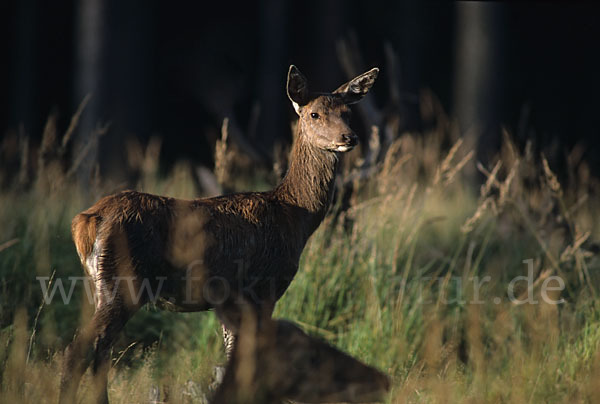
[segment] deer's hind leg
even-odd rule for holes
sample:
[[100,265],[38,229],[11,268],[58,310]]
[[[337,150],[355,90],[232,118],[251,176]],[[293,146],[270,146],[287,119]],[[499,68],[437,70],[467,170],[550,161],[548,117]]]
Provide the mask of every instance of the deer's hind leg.
[[110,368],[110,349],[117,336],[133,313],[126,305],[121,303],[103,307],[97,312],[101,321],[101,327],[94,342],[94,350],[93,355],[92,372],[94,376],[94,395],[98,403],[108,403],[107,387],[108,379],[108,372]]
[[60,398],[59,403],[74,403],[76,394],[81,378],[88,366],[92,363],[92,370],[94,377],[94,391],[95,401],[99,403],[108,403],[107,389],[107,375],[110,364],[109,360],[110,348],[115,338],[133,313],[126,306],[120,299],[116,299],[112,302],[106,303],[98,307],[91,320],[69,345],[65,351],[65,356],[61,381]]
[[128,320],[144,303],[144,298],[134,303],[128,293],[138,295],[135,287],[129,290],[127,282],[120,282],[118,276],[111,277],[107,274],[118,274],[119,270],[111,271],[106,269],[117,266],[105,259],[97,266],[103,270],[95,273],[94,286],[94,291],[96,302],[96,310],[91,320],[74,339],[65,351],[59,403],[74,403],[81,378],[88,366],[92,364],[94,402],[101,403],[108,403],[107,386],[107,378],[110,365],[110,349],[116,337]]

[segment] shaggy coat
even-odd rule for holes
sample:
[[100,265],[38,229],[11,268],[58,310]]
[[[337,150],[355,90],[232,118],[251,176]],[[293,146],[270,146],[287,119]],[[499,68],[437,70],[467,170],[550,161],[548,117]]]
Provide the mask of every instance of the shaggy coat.
[[277,300],[282,296],[297,271],[301,253],[308,239],[322,221],[332,200],[339,153],[351,150],[358,141],[348,125],[348,105],[361,99],[373,84],[378,71],[374,69],[355,78],[328,95],[308,93],[306,79],[293,65],[288,72],[287,93],[299,117],[296,140],[291,153],[289,170],[280,184],[272,191],[242,193],[205,199],[183,200],[132,191],[127,191],[105,197],[73,219],[72,234],[81,262],[94,287],[96,311],[90,322],[66,349],[63,367],[60,402],[68,403],[74,402],[80,378],[91,360],[96,382],[97,402],[108,402],[107,379],[110,348],[115,337],[132,315],[145,303],[153,301],[165,308],[181,311],[196,311],[214,308],[224,327],[227,353],[231,354],[235,334],[241,321],[240,301],[248,302],[261,316],[269,317]]

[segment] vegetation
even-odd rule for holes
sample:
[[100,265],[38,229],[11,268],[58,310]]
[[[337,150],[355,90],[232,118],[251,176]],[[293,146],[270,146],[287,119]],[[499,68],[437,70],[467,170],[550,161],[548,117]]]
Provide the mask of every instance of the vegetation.
[[[276,317],[289,319],[354,356],[389,373],[394,381],[389,403],[420,402],[596,402],[600,397],[600,317],[598,245],[600,197],[597,180],[592,178],[577,148],[567,156],[565,173],[559,180],[548,160],[529,144],[516,146],[506,134],[500,153],[488,167],[474,161],[470,139],[459,138],[453,124],[440,117],[430,129],[421,134],[394,133],[393,140],[379,151],[378,162],[366,168],[361,150],[354,152],[345,163],[336,205],[305,249],[298,275],[276,308]],[[0,402],[49,402],[57,398],[62,351],[80,323],[89,317],[92,306],[87,302],[83,280],[76,280],[70,305],[62,303],[59,288],[50,303],[44,300],[42,284],[50,290],[62,283],[65,294],[82,271],[70,234],[70,218],[102,196],[120,188],[97,177],[86,190],[78,186],[71,168],[60,163],[71,132],[59,140],[51,118],[34,166],[22,161],[21,170],[0,172],[0,357]],[[158,389],[161,398],[179,402],[201,402],[201,393],[212,380],[212,366],[225,362],[218,322],[212,313],[174,314],[147,307],[131,319],[114,351],[108,391],[113,402],[144,402]],[[192,199],[202,194],[190,163],[180,162],[167,174],[158,170],[158,143],[152,141],[147,148],[131,145],[129,162],[139,190]],[[232,158],[225,142],[218,144],[216,171],[227,172],[225,165],[242,160]],[[273,182],[270,176],[258,173],[252,184]],[[372,131],[370,145],[378,144],[378,131]],[[526,281],[516,276],[530,276],[531,290]],[[91,388],[87,379],[80,394]],[[240,188],[238,175],[231,187]]]

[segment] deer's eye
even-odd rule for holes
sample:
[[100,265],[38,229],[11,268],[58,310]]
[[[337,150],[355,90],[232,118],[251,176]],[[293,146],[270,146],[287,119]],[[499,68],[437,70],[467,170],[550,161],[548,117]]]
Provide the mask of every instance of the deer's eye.
[[314,112],[310,114],[311,118],[315,119],[319,119],[320,117],[321,116],[317,113]]

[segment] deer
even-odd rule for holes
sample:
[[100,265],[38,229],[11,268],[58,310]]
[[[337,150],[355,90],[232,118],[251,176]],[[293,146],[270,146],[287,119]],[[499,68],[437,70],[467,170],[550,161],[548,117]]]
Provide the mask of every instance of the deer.
[[262,317],[248,306],[244,310],[237,334],[237,340],[227,365],[223,379],[210,400],[211,404],[278,404],[290,399],[295,402],[314,403],[335,402],[358,403],[381,401],[389,390],[390,382],[387,376],[378,370],[363,363],[318,338],[307,335],[304,331],[291,321],[266,317]]
[[151,302],[164,309],[185,312],[214,310],[222,324],[226,354],[231,357],[241,316],[236,309],[241,298],[253,305],[256,311],[268,317],[296,274],[301,254],[308,240],[323,220],[332,202],[340,155],[353,149],[359,143],[349,124],[349,106],[363,98],[374,84],[379,68],[374,68],[350,80],[330,93],[309,92],[307,78],[292,64],[288,70],[286,92],[298,117],[287,173],[279,184],[270,191],[237,193],[216,197],[185,200],[128,190],[102,198],[91,207],[75,216],[71,227],[72,237],[85,273],[91,281],[95,310],[91,319],[75,336],[65,350],[60,386],[59,403],[74,403],[82,375],[91,366],[95,388],[95,401],[101,403],[108,403],[107,383],[112,343],[127,321],[145,304]]

